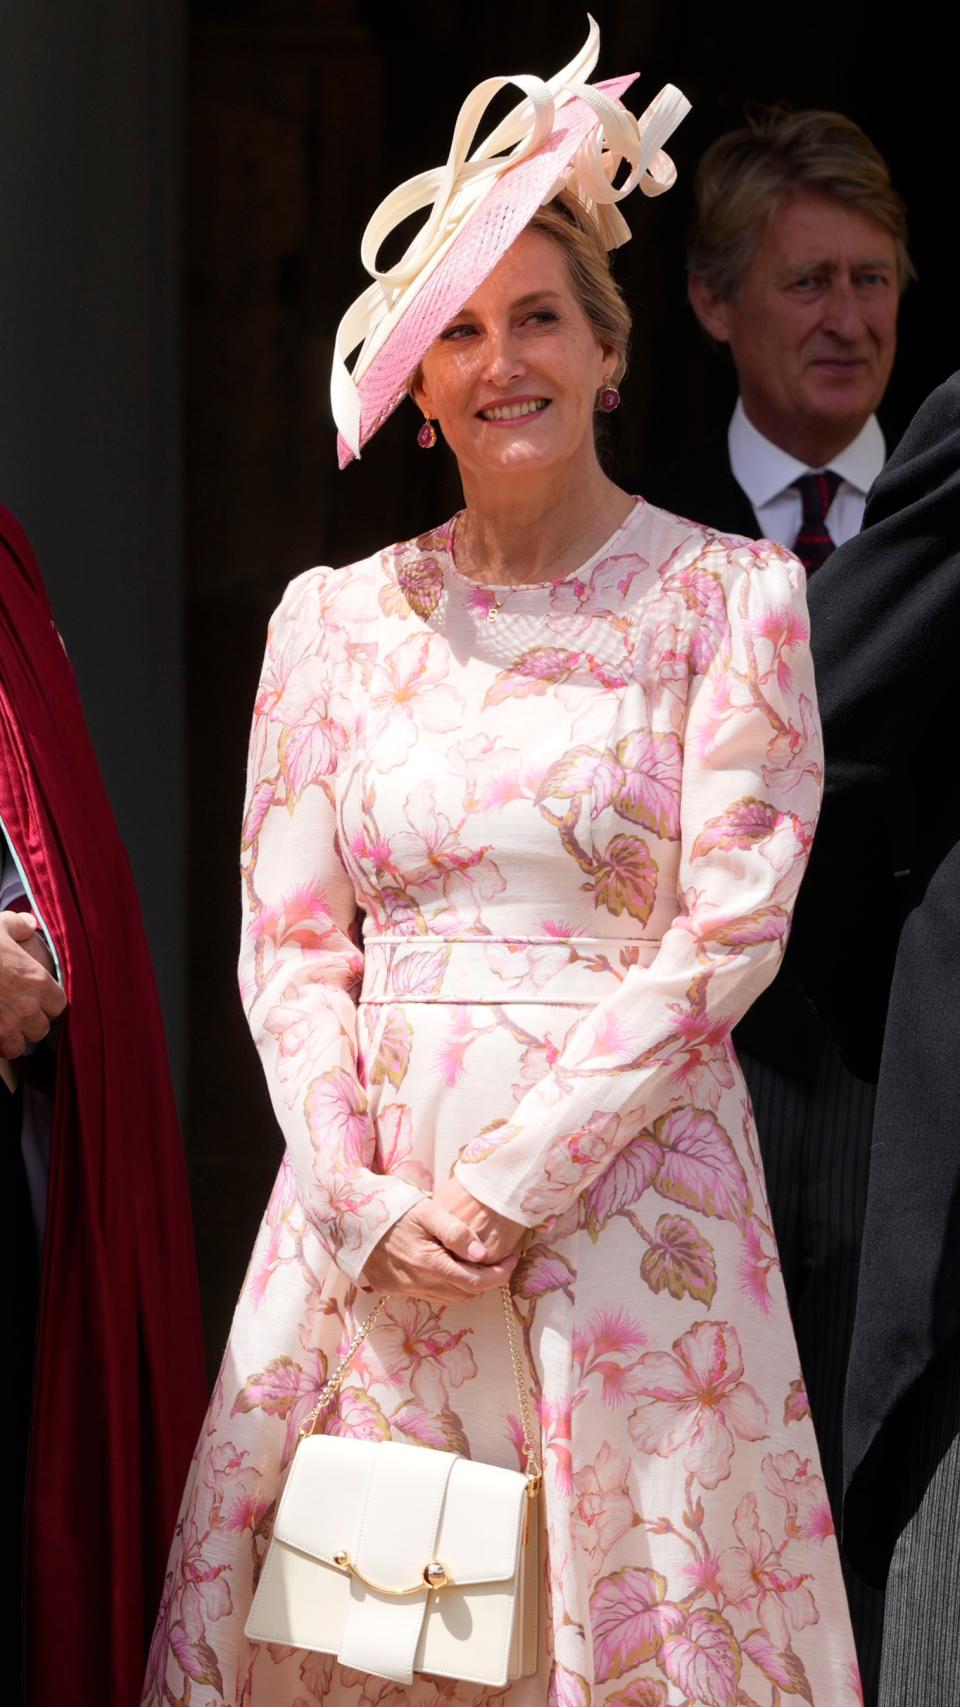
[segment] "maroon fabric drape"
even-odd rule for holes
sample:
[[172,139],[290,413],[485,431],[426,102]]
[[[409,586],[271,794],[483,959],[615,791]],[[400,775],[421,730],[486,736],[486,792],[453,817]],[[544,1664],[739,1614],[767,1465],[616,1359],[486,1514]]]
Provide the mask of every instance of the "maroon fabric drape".
[[[45,1248],[43,1255],[24,1544],[25,1621],[24,1696],[30,1707],[133,1707],[139,1698],[147,1638],[160,1594],[165,1558],[206,1395],[193,1236],[185,1169],[156,993],[134,885],[87,733],[74,677],[62,646],[29,542],[14,518],[0,506],[0,815],[59,955],[69,1007],[59,1024]],[[144,755],[144,788],[149,787],[149,755]]]

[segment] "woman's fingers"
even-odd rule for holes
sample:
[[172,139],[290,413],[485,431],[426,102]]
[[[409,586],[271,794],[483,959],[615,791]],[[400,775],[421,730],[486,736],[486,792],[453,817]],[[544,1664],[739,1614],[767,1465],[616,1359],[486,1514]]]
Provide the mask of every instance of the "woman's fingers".
[[493,1288],[507,1284],[517,1259],[514,1254],[494,1263],[457,1255],[457,1246],[466,1253],[484,1249],[460,1220],[424,1198],[395,1223],[371,1254],[364,1271],[370,1285],[384,1292],[425,1297],[446,1303],[479,1297]]
[[444,1251],[436,1249],[425,1258],[424,1271],[431,1277],[435,1276],[454,1289],[458,1297],[473,1297],[507,1284],[515,1264],[516,1258],[509,1258],[497,1263],[474,1265],[459,1262]]
[[472,1263],[483,1263],[487,1256],[486,1248],[471,1229],[457,1217],[441,1207],[432,1199],[424,1199],[419,1206],[421,1225],[447,1250],[463,1260]]

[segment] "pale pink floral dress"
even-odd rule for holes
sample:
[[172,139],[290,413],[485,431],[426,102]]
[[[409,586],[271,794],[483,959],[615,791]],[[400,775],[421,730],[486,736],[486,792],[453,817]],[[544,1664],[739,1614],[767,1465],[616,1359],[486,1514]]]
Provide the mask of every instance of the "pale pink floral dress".
[[[790,1696],[823,1707],[854,1707],[860,1696],[838,1556],[775,1250],[750,1104],[727,1034],[776,970],[819,805],[821,759],[800,565],[779,547],[721,538],[640,503],[604,549],[571,577],[498,595],[461,580],[452,562],[451,525],[338,572],[313,570],[292,583],[272,623],[253,727],[243,845],[242,993],[286,1145],[187,1485],[143,1699],[192,1707],[371,1707],[494,1702],[505,1707],[776,1707]],[[453,1168],[471,1194],[532,1229],[514,1288],[536,1372],[545,1468],[545,1605],[542,1673],[499,1692],[418,1678],[411,1690],[340,1668],[332,1658],[248,1643],[241,1632],[299,1422],[372,1299],[360,1276],[368,1253],[392,1222]],[[331,1428],[376,1440],[392,1436],[516,1465],[519,1433],[498,1293],[463,1309],[396,1300],[356,1361]]]

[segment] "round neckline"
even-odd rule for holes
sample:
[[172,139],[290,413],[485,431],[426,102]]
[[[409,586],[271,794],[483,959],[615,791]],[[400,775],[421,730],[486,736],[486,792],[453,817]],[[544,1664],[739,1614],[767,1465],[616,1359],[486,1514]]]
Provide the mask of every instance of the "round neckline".
[[456,565],[453,548],[456,527],[465,510],[458,511],[445,526],[443,553],[448,561],[452,578],[470,593],[510,594],[535,592],[557,587],[579,579],[589,572],[598,561],[608,554],[613,546],[635,518],[644,500],[636,495],[631,508],[623,520],[590,556],[574,569],[564,575],[537,581],[496,583],[476,581],[462,573]]

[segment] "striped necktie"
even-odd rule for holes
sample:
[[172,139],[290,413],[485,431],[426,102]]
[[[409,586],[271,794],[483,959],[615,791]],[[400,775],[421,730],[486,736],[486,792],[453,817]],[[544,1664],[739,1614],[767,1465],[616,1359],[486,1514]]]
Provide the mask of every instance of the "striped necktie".
[[841,481],[841,476],[830,469],[805,474],[792,483],[800,495],[802,503],[802,518],[801,525],[792,549],[810,574],[820,567],[835,548],[835,543],[826,529],[825,519]]

